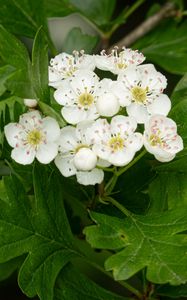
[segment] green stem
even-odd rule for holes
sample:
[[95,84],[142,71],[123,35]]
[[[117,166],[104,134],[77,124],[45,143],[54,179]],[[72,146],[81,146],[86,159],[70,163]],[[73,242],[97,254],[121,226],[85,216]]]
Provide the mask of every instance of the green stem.
[[[119,284],[128,290],[135,295],[140,299],[142,299],[142,295],[139,290],[138,290],[132,286],[128,283],[124,281],[118,281]],[[98,270],[103,273],[107,276],[113,279],[113,278],[112,274],[106,271],[105,271],[103,267],[97,264],[93,261],[89,260],[90,259],[84,256],[84,260],[89,264],[91,265]],[[134,298],[129,298],[129,300],[132,299]]]
[[[123,19],[126,21],[129,16],[137,9],[138,9],[138,7],[142,5],[146,0],[137,0],[128,10],[124,9],[121,15],[122,17],[123,15]],[[112,37],[111,36],[118,28],[121,24],[115,23],[108,33],[107,34],[108,37]]]
[[144,150],[136,157],[135,158],[131,163],[130,163],[126,166],[122,168],[117,172],[117,176],[119,176],[125,172],[130,168],[136,163],[145,155],[147,151],[145,150]]
[[131,216],[131,212],[129,211],[122,205],[114,199],[110,197],[108,197],[105,199],[107,200],[105,201],[110,203],[121,211],[125,216],[129,217]]
[[121,175],[134,165],[136,163],[146,154],[146,150],[143,150],[133,161],[126,166],[122,168],[117,171],[115,171],[113,175],[108,182],[105,187],[105,192],[106,190],[107,194],[111,194],[111,193],[113,190],[117,181],[119,176]]

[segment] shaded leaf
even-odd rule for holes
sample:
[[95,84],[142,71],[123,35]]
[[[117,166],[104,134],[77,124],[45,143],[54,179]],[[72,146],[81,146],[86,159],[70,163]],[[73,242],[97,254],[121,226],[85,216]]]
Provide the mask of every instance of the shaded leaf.
[[106,270],[113,271],[115,280],[126,280],[147,266],[146,275],[147,279],[155,283],[168,283],[175,285],[187,282],[187,271],[186,267],[187,261],[187,239],[185,234],[176,234],[187,230],[187,210],[183,208],[182,209],[171,211],[165,213],[146,216],[138,216],[132,215],[124,219],[93,213],[91,215],[96,224],[88,227],[84,230],[88,242],[95,248],[117,250],[118,252],[107,259],[105,263]]
[[22,290],[30,297],[37,295],[43,300],[53,300],[53,289],[58,273],[71,258],[77,256],[77,252],[74,249],[73,239],[64,210],[62,196],[62,187],[58,177],[54,174],[50,176],[46,173],[44,167],[34,167],[34,202],[30,202],[29,198],[26,195],[22,185],[15,177],[4,179],[9,201],[8,203],[3,201],[0,202],[0,226],[1,230],[0,237],[0,262],[2,263],[21,255],[25,253],[29,253],[26,258],[19,271],[19,284]]
[[97,44],[98,40],[98,37],[96,36],[92,36],[87,34],[83,34],[80,28],[73,28],[69,33],[64,42],[62,50],[68,53],[72,53],[74,50],[81,51],[79,50],[84,50],[87,54],[92,53]]

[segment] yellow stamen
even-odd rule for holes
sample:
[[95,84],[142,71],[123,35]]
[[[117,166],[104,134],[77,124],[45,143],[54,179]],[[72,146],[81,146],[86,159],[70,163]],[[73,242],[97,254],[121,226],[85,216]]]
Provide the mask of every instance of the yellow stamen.
[[30,145],[35,146],[37,146],[39,143],[40,145],[40,143],[42,139],[42,133],[38,130],[34,129],[34,130],[30,132],[27,136],[27,141]]
[[141,87],[137,86],[133,87],[131,90],[132,96],[134,101],[140,103],[144,104],[146,101],[147,97],[148,87],[145,88],[145,89]]
[[114,152],[115,152],[119,150],[123,149],[124,145],[124,141],[120,136],[120,135],[116,136],[115,136],[110,139],[109,143],[110,149],[111,147]]

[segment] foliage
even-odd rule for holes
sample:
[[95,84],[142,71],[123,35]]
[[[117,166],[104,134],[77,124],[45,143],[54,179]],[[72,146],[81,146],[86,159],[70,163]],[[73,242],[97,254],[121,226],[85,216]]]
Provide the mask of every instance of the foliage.
[[[76,13],[80,15],[86,26],[94,28],[95,34],[91,34],[72,24],[72,28],[63,43],[63,51],[70,53],[75,49],[80,50],[85,49],[86,53],[96,53],[100,48],[107,47],[124,34],[124,27],[140,13],[139,22],[147,17],[141,14],[142,9],[149,10],[148,17],[160,9],[164,1],[149,3],[144,0],[128,1],[121,4],[114,0],[87,0],[83,1],[71,0],[46,0],[38,1],[20,0],[0,0],[0,178],[0,281],[6,280],[13,272],[18,272],[18,284],[23,293],[29,297],[38,297],[42,300],[97,300],[160,299],[180,299],[187,296],[187,239],[186,235],[187,227],[187,103],[187,26],[185,1],[174,1],[176,14],[164,20],[134,44],[133,48],[141,50],[151,63],[156,63],[162,72],[169,75],[174,83],[168,82],[171,93],[172,107],[169,115],[177,124],[179,133],[184,141],[184,149],[172,162],[161,164],[148,154],[136,156],[137,161],[124,170],[120,168],[107,168],[104,185],[84,187],[77,183],[74,178],[63,178],[53,163],[47,166],[35,162],[30,166],[22,166],[13,162],[10,156],[11,150],[4,136],[4,126],[10,122],[17,122],[21,114],[25,112],[24,99],[37,99],[37,108],[45,115],[54,118],[62,129],[67,124],[60,114],[60,106],[53,100],[53,88],[48,86],[48,71],[49,59],[57,54],[54,43],[48,27],[48,18],[63,17]],[[32,47],[28,43],[28,37]],[[179,78],[178,84],[174,87]]]

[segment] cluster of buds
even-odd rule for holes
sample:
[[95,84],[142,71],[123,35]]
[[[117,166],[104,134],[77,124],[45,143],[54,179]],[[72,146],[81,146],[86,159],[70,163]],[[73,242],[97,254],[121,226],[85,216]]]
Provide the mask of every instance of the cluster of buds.
[[[62,53],[51,59],[49,69],[49,85],[54,88],[54,99],[62,106],[61,113],[68,125],[60,130],[58,123],[53,119],[49,117],[42,118],[40,113],[36,110],[26,113],[20,117],[20,122],[8,124],[5,128],[5,134],[9,143],[13,147],[12,158],[19,163],[26,164],[32,163],[35,157],[42,163],[49,163],[54,159],[56,166],[65,177],[76,175],[78,182],[85,185],[101,183],[104,176],[103,169],[112,165],[119,167],[127,165],[134,157],[136,153],[144,146],[148,152],[152,153],[158,161],[164,162],[172,160],[178,152],[183,149],[183,140],[177,133],[177,127],[174,121],[167,117],[171,107],[171,102],[167,95],[163,93],[168,83],[165,76],[158,72],[152,64],[142,64],[145,59],[144,55],[136,51],[124,48],[120,53],[116,47],[108,56],[103,50],[100,55],[88,55],[83,52],[74,51],[73,55]],[[110,75],[113,79],[105,78],[100,79],[97,74],[98,69],[102,70],[104,74]],[[135,131],[140,127],[144,129],[139,132]]]

